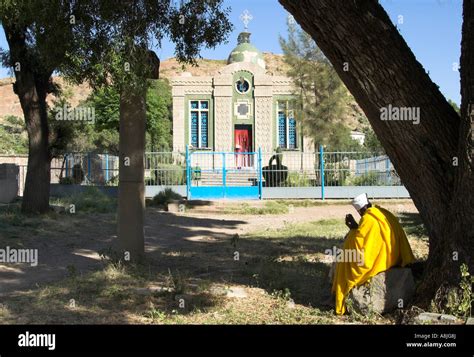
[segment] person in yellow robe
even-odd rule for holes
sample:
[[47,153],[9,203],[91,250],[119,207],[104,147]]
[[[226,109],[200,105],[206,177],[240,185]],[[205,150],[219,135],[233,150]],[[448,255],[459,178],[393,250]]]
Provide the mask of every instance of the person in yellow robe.
[[343,248],[344,252],[356,250],[359,256],[363,257],[362,261],[347,261],[337,262],[333,279],[332,291],[335,295],[335,311],[339,316],[346,312],[345,300],[352,288],[362,285],[372,277],[395,266],[403,267],[414,262],[415,259],[405,233],[397,218],[390,211],[378,206],[372,206],[365,193],[354,198],[352,204],[362,218],[358,225],[351,214],[346,216],[346,224],[350,230],[346,237]]

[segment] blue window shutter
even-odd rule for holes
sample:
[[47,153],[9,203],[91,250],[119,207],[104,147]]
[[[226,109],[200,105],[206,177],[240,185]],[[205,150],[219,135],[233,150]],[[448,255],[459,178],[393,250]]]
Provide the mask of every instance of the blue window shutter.
[[279,111],[278,116],[278,128],[279,146],[283,148],[286,148],[286,118],[285,113]]
[[201,112],[201,147],[208,147],[208,113],[206,112]]
[[294,149],[297,147],[296,142],[297,142],[296,137],[296,121],[295,119],[290,117],[288,121],[288,125],[289,137],[288,139],[289,143],[289,147],[290,149]]
[[198,112],[194,111],[192,111],[191,114],[191,145],[194,147],[198,147]]

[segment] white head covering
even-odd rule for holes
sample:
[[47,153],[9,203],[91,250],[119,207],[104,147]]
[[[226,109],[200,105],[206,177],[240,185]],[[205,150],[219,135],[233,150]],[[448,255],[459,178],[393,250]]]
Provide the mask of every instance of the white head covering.
[[356,210],[360,210],[363,207],[369,203],[368,200],[366,192],[357,196],[352,200],[352,204]]

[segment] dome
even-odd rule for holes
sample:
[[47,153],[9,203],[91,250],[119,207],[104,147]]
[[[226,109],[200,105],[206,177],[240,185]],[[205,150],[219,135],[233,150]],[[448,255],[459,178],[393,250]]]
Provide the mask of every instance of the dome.
[[230,64],[237,62],[246,62],[253,63],[259,66],[264,69],[266,67],[264,59],[262,52],[250,43],[250,32],[241,32],[238,37],[238,45],[232,51],[229,56],[227,63]]

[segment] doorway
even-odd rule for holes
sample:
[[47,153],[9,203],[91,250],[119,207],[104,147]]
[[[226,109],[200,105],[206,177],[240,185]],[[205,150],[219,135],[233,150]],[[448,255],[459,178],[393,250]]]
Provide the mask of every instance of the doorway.
[[248,154],[253,151],[252,138],[252,125],[235,125],[234,134],[234,148],[236,155],[236,163],[237,168],[249,167],[253,167],[253,156]]

